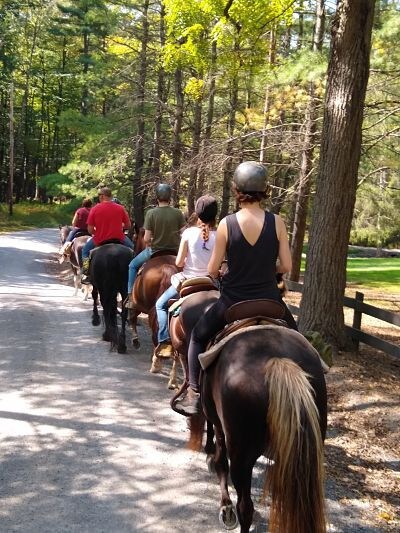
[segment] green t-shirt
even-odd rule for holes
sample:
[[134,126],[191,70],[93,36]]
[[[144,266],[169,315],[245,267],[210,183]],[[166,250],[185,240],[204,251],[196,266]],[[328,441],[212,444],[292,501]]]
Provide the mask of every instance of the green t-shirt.
[[152,251],[156,251],[169,249],[178,251],[180,240],[180,230],[185,224],[185,220],[183,214],[179,209],[169,206],[157,207],[148,211],[145,216],[144,229],[152,232],[153,238],[151,246]]

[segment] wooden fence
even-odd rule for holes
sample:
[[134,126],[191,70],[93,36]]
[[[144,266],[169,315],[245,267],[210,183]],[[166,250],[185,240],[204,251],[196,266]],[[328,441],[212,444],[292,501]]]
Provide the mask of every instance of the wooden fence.
[[[357,292],[355,298],[344,296],[343,306],[354,309],[352,326],[346,326],[346,331],[352,339],[357,349],[360,341],[366,344],[393,356],[400,358],[400,346],[365,332],[361,331],[362,316],[363,314],[374,317],[396,326],[400,326],[400,314],[391,312],[365,303],[363,301],[364,297],[363,293]],[[289,280],[285,280],[286,285],[290,291],[303,293],[303,285]],[[298,316],[299,312],[299,307],[289,304],[287,305],[294,315]]]

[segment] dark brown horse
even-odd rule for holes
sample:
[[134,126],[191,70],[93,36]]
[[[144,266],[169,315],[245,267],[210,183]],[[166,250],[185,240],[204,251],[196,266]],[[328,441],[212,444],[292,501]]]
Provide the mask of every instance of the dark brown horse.
[[[68,259],[73,275],[74,288],[75,290],[74,295],[77,296],[80,286],[84,294],[83,300],[87,301],[90,291],[90,285],[81,285],[81,275],[80,270],[82,266],[82,250],[90,236],[87,234],[77,234],[77,236],[73,239]],[[61,244],[64,244],[70,230],[70,226],[60,226],[60,240]]]
[[[203,410],[208,422],[214,426],[215,444],[209,427],[205,450],[218,475],[221,490],[220,519],[226,528],[232,529],[239,520],[241,533],[248,533],[252,522],[254,506],[251,497],[251,483],[253,467],[260,456],[264,455],[269,458],[264,489],[271,497],[269,531],[276,533],[322,533],[326,531],[323,489],[323,442],[326,430],[327,400],[324,376],[318,354],[300,333],[278,325],[264,325],[238,331],[224,345],[217,359],[202,373],[201,394]],[[191,443],[201,443],[204,427],[203,423],[191,423]],[[235,511],[228,491],[228,473],[237,492],[237,503]],[[194,316],[210,305],[211,294],[201,304],[199,295]],[[190,308],[190,298],[183,304]]]
[[[132,295],[136,307],[136,311],[130,311],[129,316],[130,323],[132,330],[132,342],[135,347],[139,349],[140,344],[137,332],[137,318],[140,313],[144,313],[148,315],[148,320],[152,335],[152,340],[154,348],[158,345],[157,337],[158,327],[155,305],[158,298],[171,285],[171,276],[178,271],[175,262],[176,256],[169,253],[163,254],[158,253],[146,262],[137,277],[133,288]],[[162,368],[162,360],[156,356],[153,349],[152,360],[150,371],[154,373],[160,372]],[[168,387],[171,388],[176,388],[176,361],[174,357]]]

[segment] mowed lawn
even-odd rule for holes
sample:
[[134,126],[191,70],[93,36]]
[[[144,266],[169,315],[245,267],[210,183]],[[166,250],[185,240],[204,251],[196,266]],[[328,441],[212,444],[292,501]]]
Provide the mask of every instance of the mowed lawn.
[[398,292],[400,297],[400,257],[382,258],[365,258],[349,257],[347,263],[347,282],[386,292]]

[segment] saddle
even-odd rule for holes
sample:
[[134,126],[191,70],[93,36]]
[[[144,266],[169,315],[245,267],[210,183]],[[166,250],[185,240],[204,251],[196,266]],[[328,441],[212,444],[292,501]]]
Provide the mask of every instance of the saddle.
[[152,253],[150,257],[150,258],[157,257],[161,256],[170,255],[176,256],[176,250],[168,249],[164,249],[166,250],[158,250]]
[[229,307],[225,313],[227,324],[224,329],[215,336],[208,345],[207,349],[218,342],[231,333],[245,327],[263,324],[270,324],[283,326],[287,327],[287,323],[282,319],[285,315],[285,307],[281,303],[274,300],[266,299],[259,299],[255,300],[247,300],[236,303]]

